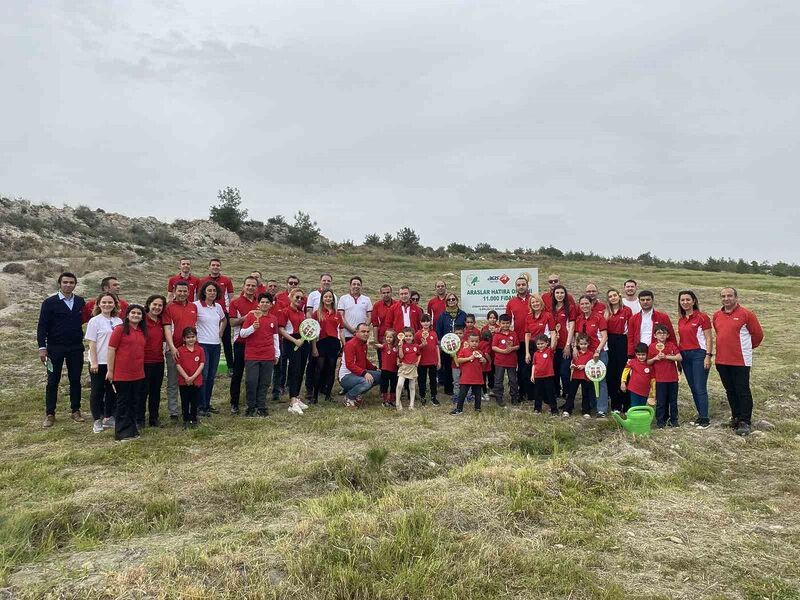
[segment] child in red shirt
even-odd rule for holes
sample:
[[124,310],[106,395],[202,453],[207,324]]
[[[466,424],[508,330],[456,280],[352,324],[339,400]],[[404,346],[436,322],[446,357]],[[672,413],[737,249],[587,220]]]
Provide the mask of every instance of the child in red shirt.
[[418,375],[417,368],[421,360],[420,349],[419,345],[414,342],[414,329],[407,327],[403,329],[398,351],[400,362],[398,369],[398,380],[396,388],[396,409],[401,412],[402,408],[401,396],[405,382],[409,381],[409,409],[414,411],[414,406],[416,391],[416,382]]
[[381,379],[380,388],[382,403],[384,407],[395,408],[394,391],[397,386],[398,372],[398,348],[395,337],[395,330],[390,328],[385,331],[383,343],[379,343],[375,344],[375,348],[380,352],[381,358]]
[[500,330],[498,322],[499,315],[496,311],[490,310],[486,316],[487,323],[481,329],[481,341],[485,340],[484,336],[488,331],[489,335],[488,355],[490,366],[488,371],[485,375],[486,383],[484,387],[484,392],[494,396],[494,389],[495,385],[494,380],[494,357],[491,348],[492,335]]
[[504,314],[499,317],[500,330],[492,335],[492,351],[494,355],[495,372],[494,377],[495,385],[494,389],[496,402],[499,406],[504,407],[505,403],[503,399],[504,391],[504,376],[508,376],[509,390],[512,404],[519,404],[519,390],[517,378],[517,351],[519,347],[519,343],[516,332],[511,329],[511,315]]
[[532,358],[532,366],[531,381],[534,385],[534,410],[535,414],[541,414],[543,404],[548,404],[552,415],[558,415],[558,409],[555,397],[554,349],[550,348],[550,339],[547,335],[541,334],[535,338],[536,350]]
[[182,333],[183,345],[178,348],[178,358],[177,365],[179,390],[181,399],[184,427],[197,427],[197,409],[199,397],[199,391],[202,384],[202,372],[205,360],[204,350],[197,342],[197,330],[193,327],[185,327]]
[[467,314],[465,321],[465,325],[463,339],[466,341],[472,333],[480,334],[480,330],[476,326],[476,318],[474,314]]
[[418,369],[419,380],[420,400],[422,405],[426,405],[426,384],[429,383],[430,387],[432,405],[439,406],[437,395],[437,372],[441,367],[441,358],[439,350],[439,342],[437,334],[431,328],[432,323],[430,315],[424,313],[420,318],[421,329],[414,336],[415,343],[419,345],[421,358]]
[[656,428],[666,427],[668,418],[670,427],[678,427],[678,372],[677,363],[681,362],[682,356],[674,342],[668,341],[669,331],[664,324],[656,324],[653,329],[656,341],[649,346],[647,365],[653,365],[656,384]]
[[483,381],[484,379],[482,390],[484,394],[488,393],[491,389],[493,392],[493,386],[494,382],[493,377],[493,358],[491,349],[492,343],[492,333],[488,330],[482,328],[480,336],[479,349],[481,352],[487,359],[483,366]]
[[483,365],[487,360],[478,348],[480,340],[479,333],[471,333],[467,339],[467,347],[462,348],[457,354],[456,361],[461,369],[458,401],[457,405],[449,414],[456,415],[463,413],[463,406],[468,392],[472,392],[474,400],[474,410],[479,413],[481,409],[481,399],[483,379]]
[[595,398],[594,387],[593,383],[588,380],[585,374],[585,366],[593,357],[593,353],[590,349],[590,343],[589,336],[584,333],[577,333],[575,339],[577,350],[574,354],[570,365],[571,373],[571,377],[569,390],[566,401],[562,409],[562,416],[567,417],[571,415],[574,407],[574,402],[579,388],[581,389],[582,397],[582,413],[585,419],[591,416],[591,405]]
[[627,392],[629,394],[631,407],[647,405],[649,397],[652,397],[655,383],[654,369],[647,364],[648,346],[644,343],[638,343],[635,348],[635,358],[628,360],[623,372],[620,388],[623,393]]

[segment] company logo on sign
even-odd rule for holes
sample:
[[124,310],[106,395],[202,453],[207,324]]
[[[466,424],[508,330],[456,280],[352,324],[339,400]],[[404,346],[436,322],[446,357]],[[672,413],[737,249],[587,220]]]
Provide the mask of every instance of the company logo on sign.
[[477,286],[477,285],[479,281],[479,277],[476,275],[472,275],[468,280],[468,284],[473,287]]
[[506,285],[510,281],[510,277],[504,273],[501,275],[495,275],[487,277],[487,281],[491,283],[495,282],[499,282],[503,285]]
[[506,274],[503,274],[499,279],[500,282],[505,285],[506,284],[507,284],[510,279]]

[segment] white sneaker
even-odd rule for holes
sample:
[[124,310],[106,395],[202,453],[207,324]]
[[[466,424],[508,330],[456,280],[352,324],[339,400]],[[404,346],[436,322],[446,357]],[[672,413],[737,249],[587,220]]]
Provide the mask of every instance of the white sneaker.
[[304,415],[303,411],[298,404],[293,404],[288,407],[288,412],[299,415]]
[[308,405],[307,405],[298,398],[295,403],[296,405],[300,407],[303,411],[308,409],[309,408]]
[[570,413],[565,411],[563,412],[562,413],[562,417],[568,418],[569,416],[570,418]]
[[93,422],[93,427],[92,429],[93,433],[101,433],[104,429],[103,425],[103,421],[102,419],[98,419]]
[[104,429],[110,429],[115,427],[115,417],[111,416],[111,417],[104,418],[102,422],[102,425]]

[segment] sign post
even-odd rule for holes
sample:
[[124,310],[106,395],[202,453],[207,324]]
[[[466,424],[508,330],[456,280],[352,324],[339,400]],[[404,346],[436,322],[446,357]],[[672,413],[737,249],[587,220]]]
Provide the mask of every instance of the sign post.
[[515,281],[521,276],[528,279],[530,292],[538,292],[538,269],[534,267],[513,267],[504,269],[461,270],[461,297],[460,306],[465,312],[475,314],[477,319],[484,319],[489,310],[494,310],[501,314],[505,312],[507,302],[516,295]]

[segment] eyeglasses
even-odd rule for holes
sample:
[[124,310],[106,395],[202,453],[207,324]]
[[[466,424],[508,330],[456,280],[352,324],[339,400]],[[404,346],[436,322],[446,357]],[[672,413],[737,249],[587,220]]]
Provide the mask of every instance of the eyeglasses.
[[550,279],[549,278],[548,283],[552,284],[556,284],[559,283],[559,279]]

